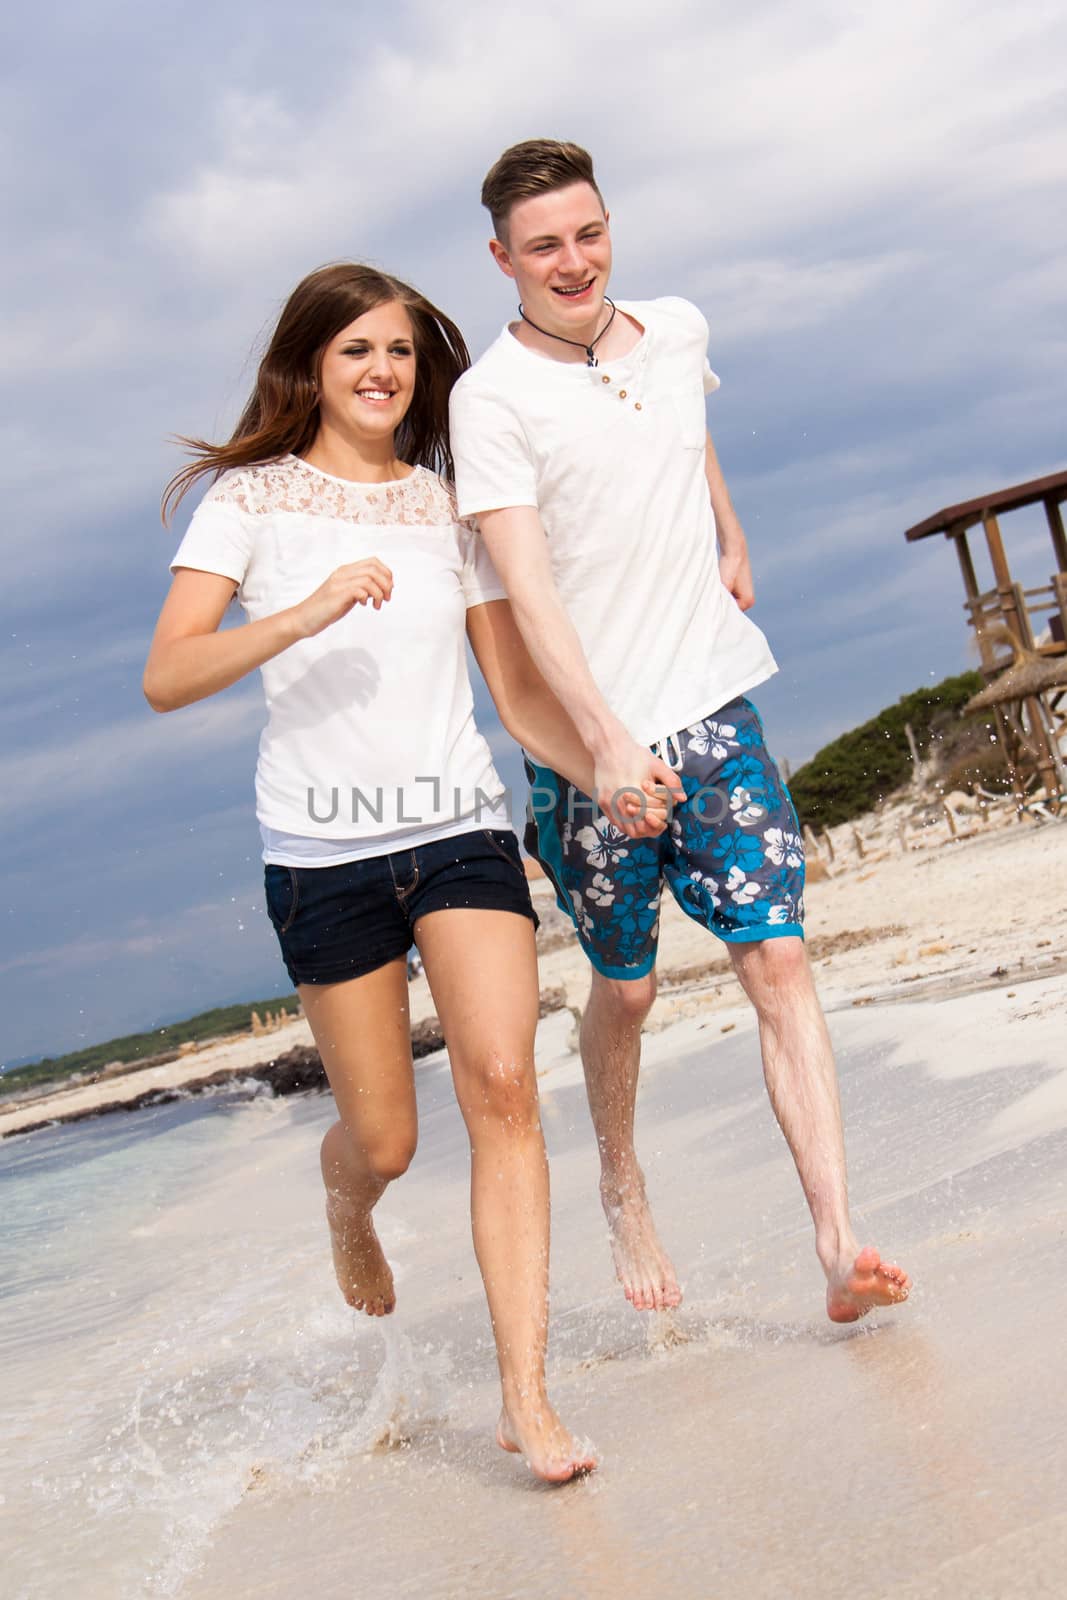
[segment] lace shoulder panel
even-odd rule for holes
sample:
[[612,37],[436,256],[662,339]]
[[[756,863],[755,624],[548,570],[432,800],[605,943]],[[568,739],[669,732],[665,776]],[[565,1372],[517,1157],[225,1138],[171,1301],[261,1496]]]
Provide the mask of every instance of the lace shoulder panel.
[[294,456],[289,456],[222,475],[204,499],[216,504],[228,504],[248,515],[292,514],[324,517],[361,524],[440,525],[456,522],[456,504],[453,489],[433,472],[418,467],[404,480],[379,484],[354,483],[325,474]]
[[257,468],[241,468],[226,470],[209,488],[199,503],[203,506],[227,506],[247,515],[254,513],[256,497],[254,479]]

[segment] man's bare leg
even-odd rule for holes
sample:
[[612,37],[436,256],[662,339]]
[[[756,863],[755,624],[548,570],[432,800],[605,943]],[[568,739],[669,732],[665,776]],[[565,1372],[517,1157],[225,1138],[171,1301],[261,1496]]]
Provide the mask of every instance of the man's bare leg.
[[476,1254],[484,1282],[496,1346],[503,1400],[496,1438],[502,1449],[524,1455],[532,1471],[546,1482],[564,1482],[595,1467],[597,1458],[566,1429],[547,1396],[545,1369],[548,1318],[549,1176],[539,1110],[533,1051],[538,1009],[537,965],[532,922],[515,913],[460,908],[429,912],[418,921],[415,934],[447,1043],[458,1100],[470,1138],[472,1227]]
[[882,1261],[874,1247],[860,1248],[850,1222],[844,1142],[837,1083],[831,1044],[802,939],[791,936],[729,946],[736,973],[757,1012],[765,1078],[774,1112],[792,1153],[815,1225],[817,1253],[827,1279],[827,1310],[832,1321],[852,1322],[874,1307],[895,1304],[907,1298],[911,1281],[901,1268]]
[[641,1027],[656,997],[655,971],[644,978],[627,981],[609,979],[594,970],[589,998],[582,1020],[580,1042],[588,1099],[601,1159],[600,1192],[609,1229],[616,1273],[628,1299],[638,1311],[676,1307],[683,1297],[671,1262],[661,1244],[647,1202],[644,1177],[634,1147],[634,1113],[639,1069]]
[[334,1264],[339,1286],[348,1304],[374,1317],[389,1314],[396,1306],[393,1279],[370,1215],[389,1182],[407,1170],[418,1136],[409,1028],[406,965],[401,959],[358,979],[330,985],[301,985],[300,996],[337,1104],[339,1119],[327,1132],[321,1145],[321,1163]]

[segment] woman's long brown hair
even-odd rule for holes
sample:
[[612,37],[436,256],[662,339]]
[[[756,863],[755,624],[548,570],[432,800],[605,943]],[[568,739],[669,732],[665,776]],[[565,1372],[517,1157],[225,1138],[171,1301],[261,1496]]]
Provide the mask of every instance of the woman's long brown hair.
[[454,476],[448,431],[448,400],[452,386],[471,361],[459,328],[414,288],[371,267],[346,261],[321,267],[301,280],[286,302],[259,367],[255,387],[228,442],[220,445],[182,436],[178,440],[196,457],[169,480],[162,498],[162,517],[167,523],[190,488],[206,473],[215,479],[225,471],[308,451],[319,429],[317,385],[324,349],[345,327],[375,307],[395,301],[403,305],[411,319],[416,357],[416,380],[412,402],[396,433],[395,451],[399,460]]

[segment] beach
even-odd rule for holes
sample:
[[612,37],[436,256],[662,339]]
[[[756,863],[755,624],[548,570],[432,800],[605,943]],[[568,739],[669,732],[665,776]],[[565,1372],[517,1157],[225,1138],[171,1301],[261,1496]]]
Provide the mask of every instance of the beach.
[[[936,808],[904,799],[852,825],[831,830],[832,864],[825,865],[826,849],[810,856],[806,894],[806,940],[824,1007],[951,995],[1067,970],[1067,830],[1062,825],[1015,821],[1009,802],[998,805],[992,822],[980,823],[962,795],[953,834]],[[298,1016],[264,1037],[248,1033],[201,1046],[161,1065],[0,1100],[0,1139],[49,1122],[80,1119],[171,1091],[194,1092],[202,1080],[232,1077],[236,1082],[259,1064],[314,1044],[306,1020]],[[683,1017],[715,1014],[743,1003],[724,948],[684,914],[664,891],[658,961],[660,997],[645,1030],[658,1030]],[[540,918],[539,963],[543,1010],[565,1004],[577,1018],[588,992],[588,966],[543,876],[530,884]],[[409,1007],[413,1029],[434,1019],[434,1005],[424,975],[409,983]]]
[[[563,1417],[601,1453],[598,1473],[552,1492],[492,1443],[496,1390],[491,1334],[469,1237],[466,1141],[442,1051],[419,1061],[420,1147],[410,1171],[382,1200],[380,1231],[399,1283],[396,1316],[375,1324],[344,1307],[331,1277],[316,1158],[330,1103],[318,1093],[282,1099],[242,1080],[241,1066],[300,1041],[301,1022],[249,1043],[227,1092],[5,1139],[0,1164],[5,1214],[2,1562],[14,1600],[71,1592],[87,1599],[348,1596],[373,1588],[423,1598],[667,1594],[689,1597],[1000,1596],[1058,1594],[1067,1546],[1067,1447],[1062,1439],[1067,1077],[1064,1055],[1067,830],[1061,824],[982,826],[904,850],[886,819],[867,827],[863,856],[840,837],[832,872],[808,890],[809,944],[839,1061],[857,1232],[913,1274],[910,1303],[844,1327],[829,1324],[803,1196],[762,1087],[754,1020],[709,938],[670,909],[664,917],[660,997],[647,1029],[637,1139],[658,1220],[686,1290],[680,1311],[651,1318],[631,1311],[613,1280],[574,1029],[586,982],[581,959],[555,926],[544,889],[543,992],[563,991],[538,1028],[538,1073],[554,1185],[550,1386]],[[411,985],[413,1017],[428,1005],[419,980]],[[123,1078],[68,1093],[113,1093]]]

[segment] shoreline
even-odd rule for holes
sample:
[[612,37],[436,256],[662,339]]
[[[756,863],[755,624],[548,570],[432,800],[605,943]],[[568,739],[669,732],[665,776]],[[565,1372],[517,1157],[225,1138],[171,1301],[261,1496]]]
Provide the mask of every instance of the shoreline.
[[[1010,822],[961,833],[927,827],[909,843],[898,805],[832,831],[831,845],[809,855],[806,940],[823,1006],[828,1015],[854,1007],[956,997],[1067,975],[1067,904],[1041,904],[1042,886],[1067,880],[1067,826]],[[281,1095],[325,1086],[307,1020],[301,1016],[267,1034],[237,1036],[150,1067],[133,1064],[109,1077],[0,1102],[0,1139],[222,1089],[253,1079]],[[678,908],[668,890],[664,895],[658,968],[661,992],[644,1031],[653,1035],[686,1018],[719,1016],[727,1029],[726,1012],[747,1007],[724,948]],[[537,938],[543,1017],[568,1010],[577,1023],[586,1000],[589,968],[546,879],[530,883],[542,926]],[[421,974],[408,985],[415,1056],[443,1047],[426,978]]]

